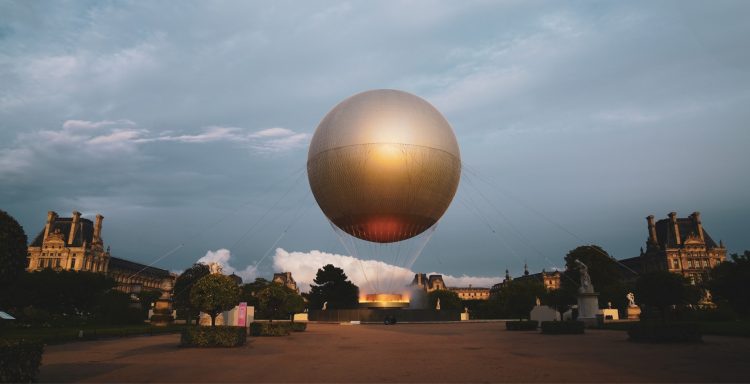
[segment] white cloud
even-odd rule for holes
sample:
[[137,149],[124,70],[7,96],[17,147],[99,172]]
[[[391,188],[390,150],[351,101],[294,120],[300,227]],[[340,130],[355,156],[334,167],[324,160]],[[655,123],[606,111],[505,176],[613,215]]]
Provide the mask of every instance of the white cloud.
[[62,126],[63,130],[72,130],[81,129],[85,130],[92,129],[98,129],[104,127],[116,125],[119,126],[131,126],[136,124],[134,122],[126,119],[123,119],[114,121],[108,120],[98,121],[76,120],[66,120]]
[[232,257],[230,251],[222,248],[215,251],[207,251],[207,253],[196,262],[199,263],[207,264],[212,263],[218,263],[222,268],[224,274],[229,275],[233,273],[241,277],[244,283],[252,282],[257,276],[257,267],[250,265],[243,269],[239,270],[229,264]]
[[[375,260],[361,260],[354,257],[312,250],[308,252],[290,252],[278,247],[273,257],[274,270],[278,272],[291,272],[301,291],[308,291],[316,275],[318,269],[325,265],[330,264],[342,269],[353,283],[360,287],[360,292],[377,291],[400,291],[412,281],[415,272],[409,269]],[[501,281],[502,277],[480,277],[463,275],[458,277],[443,274],[443,279],[449,287],[453,286],[464,287],[470,285],[477,287],[489,287]],[[427,275],[440,273],[432,272]]]

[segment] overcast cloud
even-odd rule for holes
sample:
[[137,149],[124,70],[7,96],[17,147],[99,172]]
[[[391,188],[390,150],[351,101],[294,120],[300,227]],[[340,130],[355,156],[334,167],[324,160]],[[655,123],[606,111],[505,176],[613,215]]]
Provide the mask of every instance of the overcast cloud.
[[0,207],[20,220],[31,240],[42,228],[48,209],[67,217],[75,209],[91,219],[97,212],[105,215],[103,238],[116,256],[149,263],[166,255],[154,265],[172,270],[183,269],[210,252],[230,252],[236,272],[260,262],[253,273],[268,277],[278,267],[276,247],[309,261],[314,250],[333,255],[346,253],[310,195],[304,171],[307,145],[319,121],[336,103],[355,93],[374,88],[394,88],[418,94],[439,108],[456,130],[465,166],[458,195],[413,269],[457,276],[501,276],[507,267],[516,276],[527,262],[532,272],[561,266],[564,253],[582,243],[598,243],[617,258],[635,257],[647,236],[644,216],[702,211],[704,227],[734,253],[750,248],[747,230],[750,151],[750,51],[748,47],[750,4],[745,1],[516,2],[460,1],[324,2],[197,2],[7,1],[0,3]]

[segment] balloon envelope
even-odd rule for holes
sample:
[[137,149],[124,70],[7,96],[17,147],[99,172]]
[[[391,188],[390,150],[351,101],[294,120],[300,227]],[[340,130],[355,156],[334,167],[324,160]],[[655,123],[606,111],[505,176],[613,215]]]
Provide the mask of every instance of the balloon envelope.
[[348,234],[367,241],[382,243],[401,241],[416,236],[435,224],[448,208],[457,190],[461,170],[460,153],[453,130],[439,111],[426,101],[412,94],[395,90],[372,90],[351,96],[334,107],[323,119],[317,128],[309,148],[307,169],[310,186],[317,202],[330,221]]

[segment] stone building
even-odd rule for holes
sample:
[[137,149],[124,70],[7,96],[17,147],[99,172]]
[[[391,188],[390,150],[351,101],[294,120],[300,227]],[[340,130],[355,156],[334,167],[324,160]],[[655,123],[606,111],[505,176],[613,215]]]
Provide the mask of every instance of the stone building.
[[272,280],[272,282],[283,285],[290,289],[294,290],[295,292],[299,293],[299,290],[295,281],[292,276],[292,272],[283,272],[281,273],[274,273]]
[[702,225],[701,217],[699,212],[695,212],[686,218],[678,218],[676,212],[670,212],[667,218],[654,222],[654,216],[650,215],[646,218],[648,227],[648,235],[645,252],[642,247],[639,256],[627,259],[620,260],[621,263],[639,274],[662,270],[681,274],[695,283],[707,279],[711,268],[720,263],[726,259],[726,249],[723,242],[716,243]]
[[170,284],[174,282],[175,277],[169,271],[122,259],[111,256],[109,246],[105,249],[101,235],[102,229],[103,215],[96,214],[95,222],[81,217],[81,212],[73,211],[72,217],[66,218],[59,217],[56,212],[50,211],[47,215],[47,220],[44,228],[34,239],[28,247],[27,262],[27,271],[33,271],[45,268],[103,273],[113,278],[117,284],[116,288],[127,293],[137,292],[141,289],[160,290],[167,279]]
[[443,280],[442,275],[430,275],[429,279],[425,273],[417,273],[414,278],[410,285],[411,286],[415,286],[422,289],[427,292],[431,292],[437,290],[443,290],[447,289],[447,288]]
[[449,287],[448,290],[455,292],[461,300],[488,300],[490,296],[490,289],[483,287],[472,287],[470,284],[469,287]]
[[[547,290],[552,290],[559,289],[561,285],[562,272],[558,271],[554,271],[548,272],[543,269],[540,273],[530,274],[526,265],[524,265],[524,274],[521,276],[515,279],[517,281],[522,281],[528,279],[532,279],[540,281],[544,285]],[[514,280],[509,273],[509,272],[506,268],[505,277],[503,281],[492,286],[489,291],[490,295],[498,294],[504,286]]]

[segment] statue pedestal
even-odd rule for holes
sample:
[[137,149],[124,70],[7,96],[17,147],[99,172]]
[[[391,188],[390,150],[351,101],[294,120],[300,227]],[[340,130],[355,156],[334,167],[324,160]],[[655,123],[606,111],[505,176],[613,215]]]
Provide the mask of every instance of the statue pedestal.
[[172,315],[172,304],[170,299],[159,298],[155,303],[153,311],[153,314],[150,319],[152,325],[159,326],[166,326],[174,322],[174,318]]
[[581,292],[578,296],[578,319],[585,322],[593,321],[595,324],[596,316],[599,312],[599,307],[598,298],[599,294],[594,292]]
[[638,306],[633,306],[635,307],[628,307],[627,310],[627,319],[632,320],[636,320],[640,318],[641,310]]

